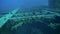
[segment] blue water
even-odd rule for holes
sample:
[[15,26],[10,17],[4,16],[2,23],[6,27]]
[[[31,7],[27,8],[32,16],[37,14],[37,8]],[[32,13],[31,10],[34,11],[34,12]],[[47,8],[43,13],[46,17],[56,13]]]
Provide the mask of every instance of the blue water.
[[30,7],[43,5],[48,5],[48,0],[0,0],[0,11],[4,11],[12,9],[19,7],[21,8],[21,7],[25,8],[23,7]]
[[[45,8],[45,12],[43,12],[44,11],[44,8],[48,7],[49,6],[49,3],[48,0],[0,0],[0,14],[1,12],[5,12],[5,13],[3,13],[4,15],[7,14],[9,18],[9,14],[7,12],[10,12],[12,16],[12,13],[10,11],[12,11],[13,9],[20,8],[18,11],[20,11],[22,8],[31,8],[30,12],[32,12],[31,16],[33,14],[33,15],[36,15],[34,12],[39,12],[39,14],[38,15],[42,15],[43,14],[45,16],[40,19],[40,22],[39,19],[36,17],[37,19],[34,18],[34,19],[31,17],[32,19],[31,19],[31,22],[29,21],[30,23],[28,23],[28,21],[26,21],[27,23],[23,23],[22,26],[19,26],[19,27],[17,26],[18,28],[15,27],[14,29],[11,29],[12,27],[16,25],[19,25],[20,21],[17,20],[20,20],[20,19],[18,19],[15,17],[16,18],[16,20],[14,19],[14,20],[9,20],[7,19],[7,21],[6,24],[5,24],[1,27],[1,29],[0,29],[0,34],[60,34],[60,25],[59,24],[60,24],[60,14],[57,12],[52,11],[53,9],[52,10],[48,10],[48,9],[51,9],[49,8],[47,9],[47,12]],[[51,16],[49,17],[50,14],[54,16],[50,19]],[[36,10],[35,9],[33,9],[33,7],[36,7],[37,9]],[[17,17],[22,17],[20,15],[17,15]],[[5,15],[4,18],[2,18],[4,20],[5,17],[7,18]],[[54,26],[54,25],[56,25],[56,23],[58,24],[57,26]],[[47,17],[45,17],[46,15],[49,15]],[[52,23],[52,26],[50,26],[51,24],[50,23]],[[19,12],[17,12],[17,14],[19,13],[20,14]],[[26,19],[26,20],[29,20],[29,19]],[[38,9],[37,7],[39,7]],[[28,12],[28,10],[26,12]],[[24,17],[25,15],[23,15]],[[23,22],[23,20],[21,20]],[[0,15],[1,16],[2,14]],[[1,22],[1,19],[0,19]],[[43,8],[41,9],[41,8]],[[21,11],[21,12],[23,12]],[[52,12],[50,13],[50,12]],[[40,13],[42,13],[40,14]],[[57,27],[57,26],[59,26]],[[54,28],[54,27],[56,27]],[[42,10],[42,11],[41,11]],[[48,12],[49,11],[49,12]],[[16,16],[16,15],[15,16]],[[3,16],[2,16],[3,17]],[[34,19],[35,19],[35,20]],[[37,19],[38,19],[38,20]],[[4,21],[5,22],[5,21]],[[18,21],[18,22],[17,21]],[[32,23],[31,23],[32,22]],[[54,27],[53,26],[54,26]],[[56,28],[56,29],[55,29]]]

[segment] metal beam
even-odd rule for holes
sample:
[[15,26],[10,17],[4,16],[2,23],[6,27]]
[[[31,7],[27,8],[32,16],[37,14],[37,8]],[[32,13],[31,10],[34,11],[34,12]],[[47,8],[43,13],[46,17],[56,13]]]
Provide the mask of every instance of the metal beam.
[[19,10],[17,9],[14,10],[10,12],[8,13],[10,14],[7,14],[0,18],[0,29],[12,16]]

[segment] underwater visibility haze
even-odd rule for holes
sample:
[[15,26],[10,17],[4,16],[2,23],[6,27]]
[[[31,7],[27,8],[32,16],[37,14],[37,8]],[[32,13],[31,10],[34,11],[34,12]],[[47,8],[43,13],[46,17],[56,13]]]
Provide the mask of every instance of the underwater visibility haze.
[[0,34],[60,34],[60,2],[59,4],[60,0],[0,0]]

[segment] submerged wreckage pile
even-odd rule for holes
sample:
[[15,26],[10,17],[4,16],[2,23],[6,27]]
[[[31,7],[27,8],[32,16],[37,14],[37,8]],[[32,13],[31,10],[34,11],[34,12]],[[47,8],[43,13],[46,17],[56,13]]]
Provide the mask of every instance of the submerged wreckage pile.
[[[24,24],[28,23],[32,23],[37,22],[36,23],[38,22],[43,23],[54,29],[56,29],[57,26],[60,26],[60,14],[59,13],[46,10],[42,10],[42,12],[31,12],[19,13],[15,14],[10,20],[9,18],[10,23],[12,21],[14,25],[13,25],[11,29],[16,28],[23,25]],[[34,21],[35,22],[33,22],[33,21]]]
[[[12,32],[15,31],[15,32],[18,32],[18,30],[20,28],[20,30],[23,30],[24,31],[24,29],[26,29],[26,31],[31,27],[32,27],[32,30],[33,30],[33,27],[34,29],[40,29],[40,27],[42,32],[45,33],[43,32],[44,30],[43,29],[46,29],[46,28],[48,29],[47,27],[48,27],[54,30],[54,31],[60,27],[60,14],[58,12],[50,11],[50,10],[41,10],[41,11],[38,11],[38,12],[36,11],[36,12],[24,12],[24,13],[17,13],[15,15],[13,15],[13,17],[7,21],[7,23],[2,28],[1,30],[3,32],[4,29],[6,32],[8,31],[12,31]],[[42,24],[45,24],[45,25],[42,25]],[[36,32],[39,32],[39,31],[36,31]],[[27,25],[27,24],[29,24]],[[45,25],[47,25],[45,26]],[[46,27],[46,26],[48,26]],[[24,27],[26,27],[24,28]],[[30,34],[32,34],[30,33]],[[31,25],[31,26],[30,25]],[[27,29],[28,28],[28,29]],[[7,30],[7,31],[6,31]],[[42,30],[43,30],[43,31]],[[45,30],[46,31],[46,30]],[[49,30],[48,30],[49,31]],[[21,33],[21,32],[20,32]],[[15,33],[16,34],[16,33]],[[39,33],[40,34],[40,33]],[[42,34],[42,33],[41,33]],[[48,33],[49,34],[49,33]]]

